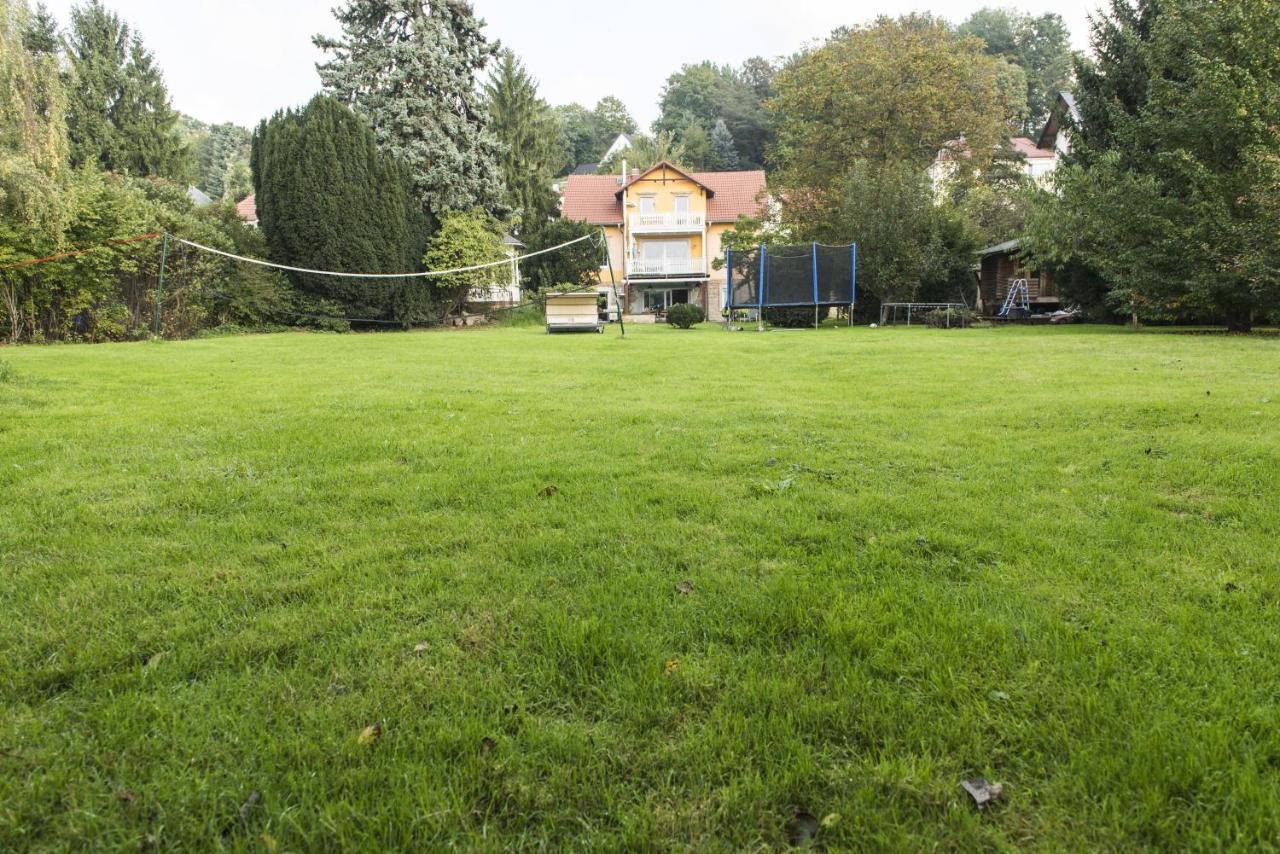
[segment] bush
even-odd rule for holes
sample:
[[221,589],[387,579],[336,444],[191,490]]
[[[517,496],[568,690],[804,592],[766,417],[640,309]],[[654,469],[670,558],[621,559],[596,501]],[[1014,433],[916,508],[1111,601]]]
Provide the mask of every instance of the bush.
[[797,307],[795,308],[773,308],[765,309],[764,316],[765,321],[772,326],[784,328],[814,328],[815,313],[813,307]]
[[667,320],[669,324],[681,329],[690,329],[693,325],[703,322],[705,318],[703,311],[695,305],[684,303],[672,305],[667,311]]
[[964,328],[970,326],[979,319],[977,313],[967,308],[954,308],[936,309],[924,315],[924,321],[930,328]]

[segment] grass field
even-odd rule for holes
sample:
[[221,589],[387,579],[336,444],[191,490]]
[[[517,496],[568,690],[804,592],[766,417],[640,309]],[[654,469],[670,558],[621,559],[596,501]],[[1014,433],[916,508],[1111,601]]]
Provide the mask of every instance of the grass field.
[[[1280,822],[1280,339],[1125,333],[1118,329],[830,330],[757,334],[647,327],[603,336],[549,337],[534,329],[379,335],[286,335],[150,344],[0,349],[8,371],[0,387],[0,849],[378,850],[409,849],[749,850],[785,847],[810,814],[819,825],[810,844],[829,849],[1256,849],[1276,846]],[[979,813],[959,785],[975,775],[1005,784],[1004,799]]]

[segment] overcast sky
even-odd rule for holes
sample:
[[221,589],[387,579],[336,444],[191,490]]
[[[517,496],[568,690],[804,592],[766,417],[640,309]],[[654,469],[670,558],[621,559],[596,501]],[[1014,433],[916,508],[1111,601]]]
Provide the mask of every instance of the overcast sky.
[[[604,94],[618,95],[645,129],[656,118],[658,97],[665,78],[683,64],[707,59],[735,65],[752,55],[785,56],[841,25],[861,23],[877,15],[926,10],[958,22],[982,6],[1009,5],[1036,14],[1055,10],[1065,17],[1077,48],[1087,48],[1087,19],[1099,0],[1023,0],[1007,4],[998,0],[765,0],[620,0],[611,3],[580,0],[475,0],[474,6],[487,23],[487,33],[515,51],[540,83],[543,96],[554,105],[576,101],[591,107]],[[248,127],[280,108],[304,103],[320,86],[314,66],[321,54],[311,45],[312,34],[336,30],[331,11],[337,0],[103,0],[137,28],[164,71],[176,108],[207,122],[233,121]],[[74,0],[44,0],[65,26]],[[628,35],[640,29],[652,35],[634,41],[645,50],[627,50]]]

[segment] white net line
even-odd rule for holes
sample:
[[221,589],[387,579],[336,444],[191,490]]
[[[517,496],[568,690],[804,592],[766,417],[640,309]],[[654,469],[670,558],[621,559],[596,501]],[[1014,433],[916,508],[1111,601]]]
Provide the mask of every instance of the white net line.
[[395,279],[428,278],[517,264],[527,259],[556,251],[587,240],[597,240],[599,236],[593,233],[552,247],[492,262],[445,270],[437,270],[414,273],[348,273],[301,268],[284,265],[238,255],[213,248],[169,234],[170,239],[202,251],[255,265],[297,273],[340,278],[363,279]]

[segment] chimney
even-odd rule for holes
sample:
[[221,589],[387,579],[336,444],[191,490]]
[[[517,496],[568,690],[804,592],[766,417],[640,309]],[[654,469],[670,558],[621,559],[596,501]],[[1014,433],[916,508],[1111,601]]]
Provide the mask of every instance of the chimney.
[[633,180],[638,178],[640,174],[638,168],[633,168],[630,173],[630,178]]

